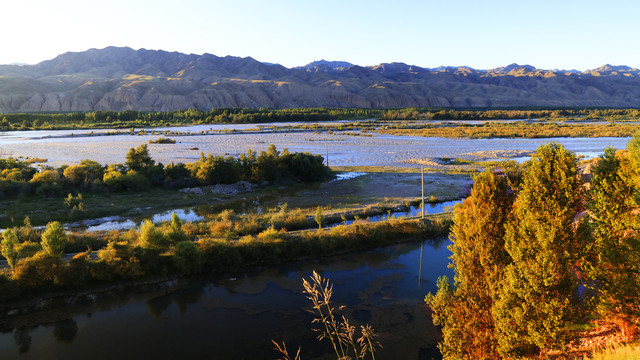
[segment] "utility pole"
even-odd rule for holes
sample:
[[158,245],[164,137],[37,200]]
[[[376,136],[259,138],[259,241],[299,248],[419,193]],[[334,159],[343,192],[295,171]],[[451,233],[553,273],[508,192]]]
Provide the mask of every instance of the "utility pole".
[[329,157],[328,148],[328,144],[326,144],[326,157],[327,167],[329,167]]
[[422,197],[422,219],[426,218],[425,217],[425,205],[424,186],[424,167],[425,166],[421,165],[421,179]]

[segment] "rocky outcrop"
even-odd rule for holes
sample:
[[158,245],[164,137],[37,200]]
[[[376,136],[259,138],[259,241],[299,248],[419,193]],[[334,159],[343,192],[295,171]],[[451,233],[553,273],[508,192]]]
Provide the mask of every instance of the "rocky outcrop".
[[65,53],[51,60],[28,66],[0,65],[0,112],[11,112],[123,110],[163,111],[193,108],[204,110],[223,107],[272,108],[316,107],[480,107],[484,108],[530,106],[587,106],[640,107],[640,70],[626,66],[606,65],[590,71],[541,70],[529,65],[514,64],[490,70],[478,70],[467,67],[444,67],[430,69],[399,63],[391,63],[365,67],[343,62],[318,61],[299,68],[289,69],[277,64],[262,63],[251,58],[219,57],[209,54],[199,55],[151,50],[110,47],[75,53]]

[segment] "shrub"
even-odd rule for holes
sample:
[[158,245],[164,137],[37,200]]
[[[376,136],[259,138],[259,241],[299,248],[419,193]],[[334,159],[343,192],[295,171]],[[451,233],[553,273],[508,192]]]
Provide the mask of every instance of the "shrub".
[[20,287],[32,288],[45,287],[45,288],[54,284],[58,278],[58,273],[62,265],[61,257],[52,255],[44,251],[40,251],[32,257],[20,260],[17,265],[14,272],[14,277]]
[[216,222],[211,225],[209,230],[209,234],[213,237],[228,239],[235,237],[233,230],[233,223],[230,221],[219,221],[221,222]]
[[86,284],[91,279],[90,266],[90,259],[87,252],[83,252],[75,255],[71,260],[67,266],[62,267],[59,280],[60,284],[69,285],[78,288]]
[[181,241],[176,246],[174,258],[177,266],[180,271],[184,273],[192,273],[200,271],[203,264],[203,255],[198,248],[196,244],[190,241]]
[[279,238],[280,233],[272,226],[271,226],[257,235],[257,239],[260,241],[266,242],[275,240]]

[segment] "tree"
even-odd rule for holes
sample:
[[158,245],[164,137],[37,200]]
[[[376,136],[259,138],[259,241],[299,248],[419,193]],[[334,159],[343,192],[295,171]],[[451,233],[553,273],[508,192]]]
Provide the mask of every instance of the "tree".
[[135,148],[131,148],[126,155],[125,165],[131,170],[143,173],[150,169],[154,167],[155,161],[151,157],[148,150],[147,144],[143,144]]
[[315,220],[319,227],[319,229],[321,229],[324,218],[324,216],[322,207],[318,206],[315,215]]
[[35,174],[29,182],[31,183],[44,184],[56,184],[60,177],[58,172],[54,170],[44,170],[40,172]]
[[42,238],[41,243],[43,250],[48,254],[52,256],[59,257],[63,254],[67,241],[67,236],[65,231],[60,222],[55,221],[47,224],[45,230],[42,234]]
[[507,171],[499,176],[492,170],[487,170],[474,178],[474,185],[468,198],[459,206],[455,207],[451,236],[452,244],[449,248],[452,252],[451,260],[455,273],[455,289],[447,277],[438,280],[438,292],[434,295],[428,294],[424,301],[432,308],[434,324],[441,325],[444,338],[439,347],[445,359],[492,359],[497,357],[497,337],[492,313],[499,294],[500,285],[504,279],[504,269],[512,261],[504,246],[504,226],[507,220],[515,198],[513,188],[517,186],[518,172]]
[[80,162],[79,164],[66,167],[63,172],[64,177],[74,185],[81,185],[85,186],[89,185],[94,181],[103,179],[104,168],[100,164],[93,160],[85,159]]
[[175,212],[172,215],[171,220],[169,224],[169,228],[168,235],[169,239],[172,243],[176,244],[180,242],[188,240],[186,233],[182,229],[182,222]]
[[597,165],[593,168],[591,186],[592,191],[589,206],[593,216],[592,230],[594,242],[591,265],[587,272],[599,300],[598,307],[600,312],[621,322],[622,328],[625,332],[632,328],[633,319],[640,317],[640,220],[637,214],[640,209],[637,198],[640,187],[640,170],[637,166],[640,161],[640,138],[636,136],[628,145],[629,152],[616,152],[611,148],[606,149],[604,154],[599,157]]
[[19,252],[17,248],[19,244],[18,237],[12,229],[7,229],[2,235],[2,240],[0,244],[0,251],[2,255],[6,258],[9,265],[14,272],[15,270],[15,266],[18,260]]
[[505,225],[505,248],[513,261],[507,266],[496,309],[494,313],[500,354],[505,357],[537,351],[542,348],[554,348],[563,343],[569,331],[568,324],[580,314],[580,305],[578,299],[578,287],[580,283],[575,272],[580,262],[580,252],[585,247],[584,221],[575,219],[582,206],[582,185],[578,174],[576,157],[557,143],[539,146],[534,156],[525,166],[522,187],[514,204],[513,218]]
[[141,226],[139,239],[140,241],[140,245],[144,248],[162,250],[168,248],[168,238],[155,226],[151,220],[144,220]]

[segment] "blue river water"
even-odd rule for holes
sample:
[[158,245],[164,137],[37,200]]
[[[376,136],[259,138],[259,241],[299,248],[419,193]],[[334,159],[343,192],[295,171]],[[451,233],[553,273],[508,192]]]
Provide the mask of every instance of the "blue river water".
[[9,321],[0,319],[0,359],[143,359],[274,359],[278,357],[270,340],[284,341],[294,353],[299,346],[304,359],[321,359],[332,352],[329,342],[316,342],[309,311],[309,302],[302,293],[301,280],[315,270],[333,283],[335,305],[347,305],[343,312],[356,325],[367,323],[374,327],[383,346],[376,355],[376,359],[430,359],[439,355],[436,345],[439,338],[438,329],[432,325],[430,313],[423,302],[425,294],[435,291],[437,277],[444,275],[452,276],[452,270],[446,267],[449,261],[448,239],[444,237],[422,242],[400,244],[369,251],[227,273],[181,279],[170,289],[162,292],[135,294],[120,298],[26,316]]

